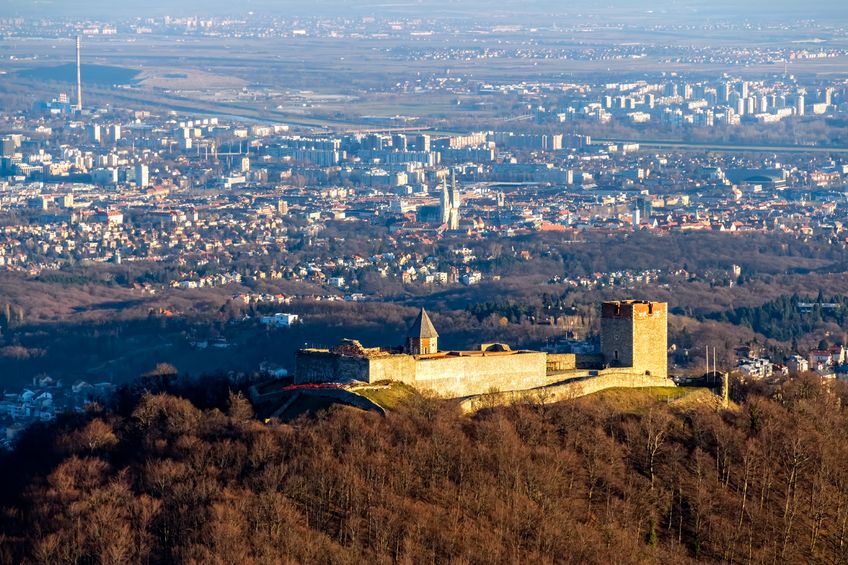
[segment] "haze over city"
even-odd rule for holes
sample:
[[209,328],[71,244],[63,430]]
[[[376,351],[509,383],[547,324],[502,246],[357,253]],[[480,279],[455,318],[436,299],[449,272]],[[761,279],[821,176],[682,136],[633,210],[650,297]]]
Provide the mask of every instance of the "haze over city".
[[799,15],[809,18],[821,17],[831,21],[847,18],[843,4],[835,0],[824,0],[811,5],[785,0],[770,2],[763,0],[741,3],[722,0],[707,2],[700,0],[635,1],[627,0],[600,3],[587,1],[563,2],[552,0],[507,0],[494,4],[480,0],[423,0],[404,2],[373,2],[350,0],[320,0],[307,4],[290,0],[248,0],[237,5],[219,0],[205,1],[185,0],[175,3],[156,0],[142,4],[119,5],[103,0],[89,0],[73,3],[60,2],[52,0],[6,0],[6,15],[40,16],[48,13],[62,17],[75,15],[80,17],[186,15],[237,15],[249,12],[303,17],[318,16],[356,16],[379,15],[437,18],[461,15],[493,17],[507,17],[519,21],[544,15],[559,14],[592,17],[616,15],[626,17],[651,15],[658,19],[665,17],[731,19],[741,17],[749,18],[753,21],[766,21],[786,15]]

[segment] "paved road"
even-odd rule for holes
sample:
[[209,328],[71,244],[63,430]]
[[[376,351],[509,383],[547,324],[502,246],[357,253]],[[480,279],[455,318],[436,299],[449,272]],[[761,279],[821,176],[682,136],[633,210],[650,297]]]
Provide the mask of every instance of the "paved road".
[[637,143],[645,147],[673,148],[727,152],[760,152],[823,153],[848,153],[848,147],[799,146],[779,145],[758,145],[707,143],[687,142],[668,140],[614,139],[601,139],[595,138],[592,142],[633,143]]

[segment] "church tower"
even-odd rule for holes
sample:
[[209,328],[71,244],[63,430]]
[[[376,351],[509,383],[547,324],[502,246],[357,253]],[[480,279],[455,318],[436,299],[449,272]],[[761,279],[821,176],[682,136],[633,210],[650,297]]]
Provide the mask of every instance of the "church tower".
[[456,182],[455,171],[452,171],[450,198],[450,210],[448,218],[448,226],[450,230],[459,230],[459,209],[461,205],[461,200],[459,191]]
[[459,212],[458,208],[451,208],[449,216],[448,227],[450,231],[455,231],[459,229]]
[[422,308],[419,314],[408,332],[406,348],[407,352],[412,355],[426,355],[438,352],[438,334],[424,308]]
[[461,199],[459,191],[457,187],[455,172],[456,171],[452,171],[451,186],[450,203],[452,208],[459,209],[461,205]]

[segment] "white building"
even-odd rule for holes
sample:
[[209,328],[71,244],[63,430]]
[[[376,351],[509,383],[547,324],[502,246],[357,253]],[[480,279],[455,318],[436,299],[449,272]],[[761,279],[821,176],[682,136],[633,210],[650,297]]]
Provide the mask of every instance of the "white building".
[[773,375],[773,366],[770,360],[765,358],[746,358],[740,360],[739,369],[744,376],[751,379],[759,379],[768,378]]
[[790,373],[795,374],[802,373],[808,371],[810,366],[808,361],[804,358],[799,355],[793,355],[786,360],[786,365]]
[[299,320],[299,316],[294,314],[284,313],[276,313],[271,316],[264,316],[260,318],[261,323],[269,327],[289,327],[298,322]]

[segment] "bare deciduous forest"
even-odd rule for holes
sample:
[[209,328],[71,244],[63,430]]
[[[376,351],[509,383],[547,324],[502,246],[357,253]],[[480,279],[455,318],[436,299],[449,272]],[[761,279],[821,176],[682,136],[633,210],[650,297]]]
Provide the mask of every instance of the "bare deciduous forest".
[[169,394],[149,394],[30,430],[16,452],[4,456],[0,561],[33,563],[162,562],[212,563],[565,562],[595,563],[716,561],[758,563],[839,563],[848,560],[848,391],[843,384],[802,377],[771,388],[737,388],[735,409],[719,412],[706,403],[675,404],[655,400],[648,394],[602,395],[556,404],[517,405],[464,416],[446,400],[415,397],[384,417],[343,407],[289,424],[263,424],[253,419],[250,404],[237,393],[193,401]]

